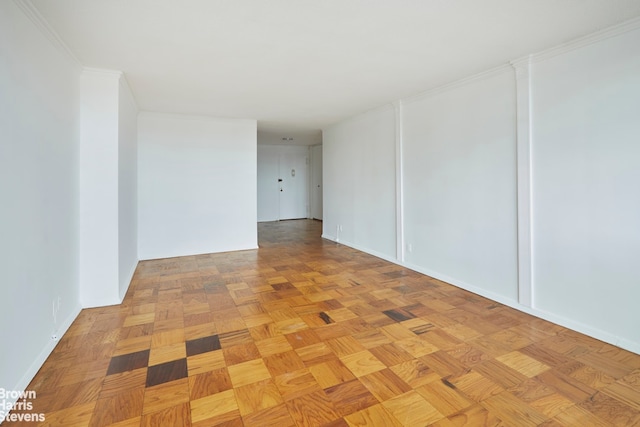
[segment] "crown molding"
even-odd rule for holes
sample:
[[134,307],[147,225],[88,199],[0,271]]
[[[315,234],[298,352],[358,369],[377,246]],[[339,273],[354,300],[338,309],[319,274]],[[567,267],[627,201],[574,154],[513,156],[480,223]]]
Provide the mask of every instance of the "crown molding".
[[127,97],[134,108],[137,114],[140,111],[137,101],[129,84],[125,74],[123,73],[122,73],[120,78],[119,83],[124,90],[127,95],[125,96]]
[[331,123],[323,127],[322,131],[328,130],[340,125],[348,123],[356,123],[361,120],[365,120],[370,114],[374,114],[379,112],[390,111],[394,111],[396,103],[401,102],[401,100],[396,100],[396,101],[387,103],[371,108],[348,117]]
[[30,0],[13,0],[15,4],[19,7],[24,14],[51,43],[59,51],[67,58],[72,65],[80,70],[83,68],[81,63],[61,38],[40,13]]
[[640,29],[640,17],[638,17],[587,35],[570,41],[546,50],[515,59],[506,64],[436,87],[402,99],[402,102],[406,104],[422,100],[436,95],[440,93],[500,74],[506,71],[513,72],[515,68],[516,79],[525,79],[529,77],[530,67],[533,63],[543,61],[564,53],[568,52],[617,36],[636,30]]
[[552,48],[530,55],[532,62],[540,62],[568,52],[582,48],[598,42],[636,30],[640,29],[640,17],[638,17],[584,36],[556,46]]
[[324,127],[323,130],[328,130],[339,124],[346,123],[356,122],[375,112],[387,110],[395,110],[399,105],[403,105],[429,98],[438,94],[455,88],[464,86],[473,82],[482,80],[505,73],[513,73],[514,70],[511,64],[504,64],[485,71],[439,86],[420,92],[417,94],[402,98],[367,110],[345,119],[336,122]]
[[525,80],[529,78],[530,74],[530,70],[532,62],[532,55],[527,55],[527,56],[514,60],[510,61],[511,66],[515,69],[516,80],[526,79]]
[[119,79],[123,77],[123,72],[116,70],[105,69],[89,67],[82,67],[83,72],[86,73],[100,74],[106,76],[110,76],[114,78]]
[[196,121],[207,122],[230,123],[239,123],[237,122],[254,123],[257,125],[257,119],[241,118],[223,117],[208,115],[183,113],[165,112],[145,110],[139,110],[139,117],[173,120]]
[[485,71],[447,83],[402,99],[403,104],[411,103],[423,100],[434,96],[441,93],[479,81],[486,79],[505,73],[513,73],[513,67],[509,64],[504,64]]
[[82,67],[82,75],[94,75],[103,78],[109,78],[115,80],[121,88],[123,88],[127,98],[137,113],[140,110],[132,90],[125,75],[122,71],[89,67]]

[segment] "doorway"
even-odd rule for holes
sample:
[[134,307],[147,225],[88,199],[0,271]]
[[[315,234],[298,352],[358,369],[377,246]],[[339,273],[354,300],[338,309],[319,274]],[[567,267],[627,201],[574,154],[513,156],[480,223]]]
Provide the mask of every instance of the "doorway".
[[310,151],[308,146],[257,145],[257,162],[258,222],[306,218],[310,218]]
[[303,150],[298,149],[298,147],[283,147],[280,153],[279,160],[279,175],[278,179],[279,187],[279,220],[308,218],[308,179],[309,175],[308,171],[309,157],[308,147],[301,147]]

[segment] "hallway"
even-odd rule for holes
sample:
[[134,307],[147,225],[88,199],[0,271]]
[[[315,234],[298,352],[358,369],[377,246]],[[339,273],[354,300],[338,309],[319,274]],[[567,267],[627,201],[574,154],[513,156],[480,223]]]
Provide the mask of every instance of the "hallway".
[[635,425],[640,423],[640,356],[528,315],[364,253],[320,238],[322,222],[307,220],[259,223],[259,250],[201,255],[140,262],[124,302],[117,306],[83,310],[30,385],[37,394],[30,412],[46,414],[46,425],[191,426],[420,426],[499,425],[516,426]]

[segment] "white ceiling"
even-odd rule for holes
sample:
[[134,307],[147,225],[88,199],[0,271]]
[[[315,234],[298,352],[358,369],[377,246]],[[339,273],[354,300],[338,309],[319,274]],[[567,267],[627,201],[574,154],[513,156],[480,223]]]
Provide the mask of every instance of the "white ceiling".
[[640,0],[30,0],[84,66],[123,70],[141,110],[257,119],[261,136],[274,141],[296,134],[296,141],[317,141],[319,130],[334,122],[384,104],[497,66],[627,20],[640,16]]

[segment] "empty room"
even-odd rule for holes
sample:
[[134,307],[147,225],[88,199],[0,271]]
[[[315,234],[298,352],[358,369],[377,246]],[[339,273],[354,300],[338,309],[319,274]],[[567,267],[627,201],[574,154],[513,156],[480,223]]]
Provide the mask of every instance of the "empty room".
[[3,274],[0,307],[0,425],[85,426],[623,426],[640,425],[640,71],[640,0],[0,0],[0,257]]

